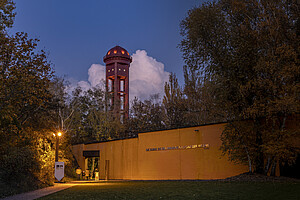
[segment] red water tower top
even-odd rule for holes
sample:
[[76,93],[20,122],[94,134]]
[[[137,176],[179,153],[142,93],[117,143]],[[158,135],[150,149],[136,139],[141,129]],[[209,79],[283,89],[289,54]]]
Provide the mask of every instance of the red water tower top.
[[104,57],[103,60],[106,63],[113,58],[114,59],[116,59],[117,56],[118,58],[128,60],[130,62],[132,62],[132,59],[128,52],[128,51],[123,48],[119,46],[114,46],[116,47],[111,48]]

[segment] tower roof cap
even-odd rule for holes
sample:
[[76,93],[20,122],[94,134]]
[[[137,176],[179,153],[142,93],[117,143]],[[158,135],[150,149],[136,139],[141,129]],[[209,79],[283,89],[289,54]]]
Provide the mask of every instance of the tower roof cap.
[[117,45],[117,46],[114,47],[109,50],[106,54],[103,59],[104,61],[104,62],[109,58],[116,57],[120,57],[129,59],[131,62],[131,57],[127,50]]

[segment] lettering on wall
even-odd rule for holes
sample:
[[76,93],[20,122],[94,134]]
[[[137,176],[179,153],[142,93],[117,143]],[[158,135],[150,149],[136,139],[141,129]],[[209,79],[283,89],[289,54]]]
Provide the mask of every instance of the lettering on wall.
[[195,145],[189,145],[181,146],[165,147],[150,148],[146,148],[147,153],[148,152],[153,151],[159,151],[174,150],[180,150],[193,149],[200,148],[207,149],[209,148],[209,144],[197,144]]

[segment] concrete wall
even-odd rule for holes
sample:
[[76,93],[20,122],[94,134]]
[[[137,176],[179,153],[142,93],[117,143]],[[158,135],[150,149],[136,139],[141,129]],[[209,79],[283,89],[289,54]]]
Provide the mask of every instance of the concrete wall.
[[218,179],[233,176],[247,171],[247,166],[240,165],[236,165],[228,161],[228,158],[221,155],[219,148],[221,144],[220,136],[225,124],[210,125],[170,130],[140,133],[138,138],[129,139],[106,142],[99,143],[74,145],[73,150],[75,156],[81,168],[84,169],[84,165],[83,150],[100,150],[100,179],[105,179],[105,161],[109,159],[109,179],[153,180],[166,180],[189,179]]

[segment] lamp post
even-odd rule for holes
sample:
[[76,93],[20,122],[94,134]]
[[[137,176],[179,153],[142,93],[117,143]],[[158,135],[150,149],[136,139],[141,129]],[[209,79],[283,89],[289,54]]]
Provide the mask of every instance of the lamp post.
[[58,162],[58,157],[59,143],[59,139],[62,135],[61,131],[56,134],[52,134],[56,137],[56,142],[55,159],[55,177],[58,181],[59,182],[61,181],[64,176],[64,162]]
[[62,133],[60,132],[56,133],[58,134],[53,134],[56,138],[56,143],[55,158],[55,162],[58,162],[58,156],[59,142],[59,137],[61,137]]

